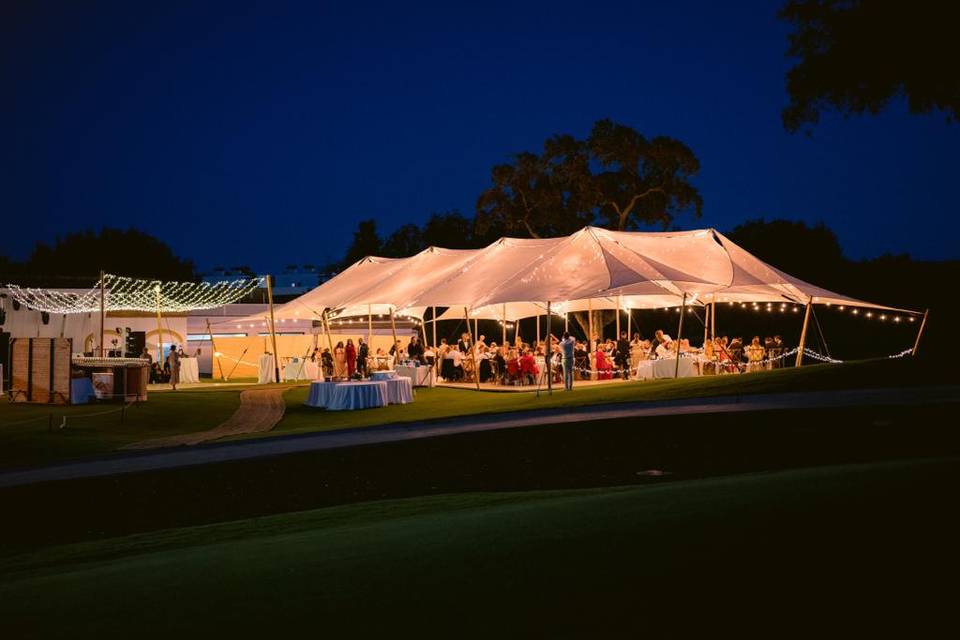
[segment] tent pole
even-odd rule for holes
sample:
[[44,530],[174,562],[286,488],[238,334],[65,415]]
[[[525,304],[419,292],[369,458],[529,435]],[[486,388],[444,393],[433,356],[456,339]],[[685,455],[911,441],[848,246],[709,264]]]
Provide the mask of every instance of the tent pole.
[[538,313],[536,316],[536,340],[538,346],[541,340],[540,323],[540,316]]
[[[433,348],[435,352],[438,347],[437,340],[436,309],[435,305],[432,309],[432,332]],[[435,360],[438,360],[439,358],[435,356]]]
[[618,305],[616,313],[616,340],[620,339],[621,320],[622,298],[622,294],[618,294]]
[[476,346],[475,337],[470,334],[470,325],[468,308],[464,306],[464,311],[468,336],[471,346],[470,357],[473,362],[474,367],[473,376],[475,380],[476,387],[478,391],[480,390],[479,373],[479,364],[476,358]]
[[587,350],[589,354],[588,362],[591,373],[591,381],[596,379],[594,370],[596,361],[595,357],[593,339],[594,330],[593,325],[592,302],[592,298],[588,298],[588,328],[589,334],[587,337]]
[[279,355],[277,347],[275,325],[274,307],[273,303],[272,288],[272,279],[269,273],[266,277],[270,319],[270,329],[271,339],[274,356],[275,382],[280,383]]
[[704,348],[708,340],[710,319],[710,309],[705,307],[704,312],[704,334],[703,343]]
[[807,304],[804,317],[798,348],[795,364],[796,367],[801,367],[804,352],[806,336],[813,302],[812,303],[813,298],[811,297]]
[[[213,333],[211,327],[209,319],[206,320],[208,332],[210,339],[212,352],[211,355],[212,359],[216,359],[217,364],[220,371],[221,379],[225,381],[224,375],[223,374],[222,363],[219,357],[216,356],[217,351],[216,350]],[[211,368],[211,377],[212,375],[212,366]]]
[[924,313],[911,355],[912,356],[916,356],[918,349],[927,321],[929,310],[930,309],[926,309]]
[[504,348],[504,356],[506,356],[507,335],[506,318],[506,306],[505,302],[502,306],[502,342],[501,347]]
[[684,320],[686,300],[686,292],[684,292],[682,298],[682,302],[680,310],[680,317],[678,326],[677,337],[676,362],[675,365],[675,378],[678,378],[680,357],[680,343],[682,336],[683,320]]
[[324,331],[327,339],[329,351],[332,358],[334,357],[334,349],[327,319],[327,312],[326,308],[323,312],[322,317],[324,327]]
[[628,340],[632,340],[632,310],[628,306],[627,311],[627,328]]
[[394,308],[391,305],[390,310],[390,318],[393,341],[394,357],[394,369],[397,365],[399,360],[399,350],[396,345],[398,341],[397,338],[395,324]]
[[421,317],[420,322],[421,333],[423,340],[424,349],[426,349],[428,345],[426,330],[425,324],[425,320]]
[[565,311],[564,314],[565,318],[564,327],[564,331],[567,332],[569,331],[569,311]]
[[716,307],[716,302],[715,300],[711,303],[710,316],[710,335],[712,340],[715,340],[716,336],[715,328],[716,320],[716,315],[715,311]]
[[[105,284],[104,279],[105,275],[103,269],[100,272],[100,336],[98,342],[99,344],[100,358],[105,356],[103,345],[104,338],[103,338],[105,327]],[[162,355],[162,341],[161,343],[161,357]]]
[[368,303],[368,334],[367,338],[368,350],[372,340],[372,305]]
[[[158,357],[157,362],[161,369],[163,369],[162,330],[161,307],[161,288],[159,284],[155,286],[157,310],[158,340]],[[103,320],[101,317],[101,334],[103,330]]]
[[552,356],[553,356],[551,340],[551,302],[548,300],[547,305],[546,338],[545,355],[548,395],[552,395]]

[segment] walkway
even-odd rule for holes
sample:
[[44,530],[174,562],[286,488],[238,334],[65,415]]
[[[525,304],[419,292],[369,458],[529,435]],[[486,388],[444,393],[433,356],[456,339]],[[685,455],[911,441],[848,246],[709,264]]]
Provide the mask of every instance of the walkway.
[[241,441],[209,444],[163,451],[134,452],[32,469],[0,473],[0,488],[50,481],[96,477],[256,458],[464,433],[522,427],[641,417],[797,409],[960,403],[960,386],[940,386],[936,387],[900,388],[751,395],[593,406],[473,416],[334,431],[278,436]]
[[271,387],[259,389],[250,389],[242,391],[240,395],[240,405],[228,420],[211,430],[152,439],[127,445],[122,449],[148,449],[197,444],[232,436],[271,431],[282,418],[285,410],[283,394],[289,387]]

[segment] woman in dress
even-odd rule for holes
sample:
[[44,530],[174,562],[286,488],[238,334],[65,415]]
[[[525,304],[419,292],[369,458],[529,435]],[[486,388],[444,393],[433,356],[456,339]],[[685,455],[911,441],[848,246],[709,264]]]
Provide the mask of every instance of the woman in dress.
[[334,377],[338,379],[342,379],[346,377],[346,365],[344,344],[341,340],[337,344],[334,350]]
[[749,346],[745,350],[748,361],[747,371],[755,371],[762,368],[762,361],[764,358],[765,350],[758,336],[754,336]]
[[169,367],[169,381],[174,391],[177,391],[177,384],[179,383],[180,369],[180,355],[177,350],[176,345],[172,345],[168,354],[166,362]]
[[357,356],[357,352],[352,340],[353,339],[348,338],[346,343],[345,352],[345,356],[347,371],[347,377],[352,378],[356,372]]
[[644,358],[650,347],[644,348],[643,343],[640,338],[639,332],[634,334],[630,344],[630,367],[631,371],[636,371],[640,361]]

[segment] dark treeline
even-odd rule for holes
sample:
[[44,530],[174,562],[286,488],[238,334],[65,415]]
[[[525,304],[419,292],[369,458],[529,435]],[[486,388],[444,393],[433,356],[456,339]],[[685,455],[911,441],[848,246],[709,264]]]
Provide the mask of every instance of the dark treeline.
[[99,232],[87,230],[58,237],[52,245],[38,243],[27,260],[21,263],[0,255],[0,277],[3,283],[9,282],[34,286],[87,287],[98,281],[100,270],[126,276],[179,281],[194,281],[198,277],[194,262],[176,256],[172,249],[162,240],[136,229],[123,230],[103,227]]

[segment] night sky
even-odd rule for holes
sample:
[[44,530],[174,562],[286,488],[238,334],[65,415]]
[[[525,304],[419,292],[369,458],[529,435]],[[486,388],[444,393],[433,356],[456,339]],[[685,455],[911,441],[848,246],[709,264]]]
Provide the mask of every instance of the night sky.
[[788,26],[775,18],[780,2],[530,3],[384,3],[381,7],[361,3],[53,2],[9,0],[0,7],[0,63],[2,139],[0,146],[0,253],[22,260],[36,242],[67,231],[108,226],[136,227],[161,237],[203,269],[244,263],[266,272],[291,263],[321,263],[341,256],[359,218],[376,218],[383,236],[401,223],[423,221],[431,212],[457,209],[472,215],[476,197],[489,183],[489,169],[515,151],[538,150],[545,138],[560,131],[585,136],[594,120],[608,116],[646,134],[675,136],[691,147],[703,164],[697,182],[705,201],[703,218],[677,220],[679,227],[711,226],[726,229],[757,216],[823,220],[837,232],[849,258],[904,252],[928,259],[956,258],[960,224],[955,196],[960,126],[947,124],[942,115],[911,116],[899,101],[878,117],[826,116],[810,137],[785,133],[781,125]]

